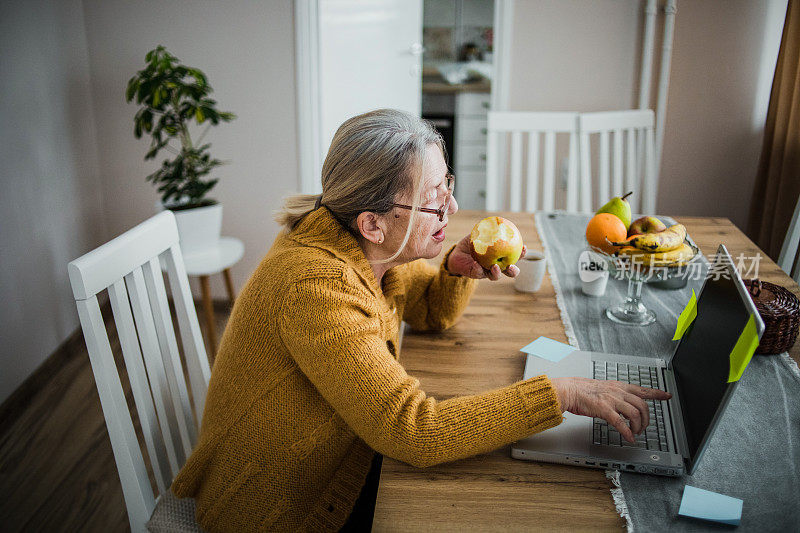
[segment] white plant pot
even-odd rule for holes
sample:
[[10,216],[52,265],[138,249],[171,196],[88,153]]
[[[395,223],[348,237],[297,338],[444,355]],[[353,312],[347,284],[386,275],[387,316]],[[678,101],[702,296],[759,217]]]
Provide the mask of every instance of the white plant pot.
[[[206,249],[219,241],[221,233],[223,206],[218,203],[213,205],[195,208],[172,211],[175,216],[180,240],[181,252],[186,255]],[[159,204],[160,209],[165,209],[163,205]]]

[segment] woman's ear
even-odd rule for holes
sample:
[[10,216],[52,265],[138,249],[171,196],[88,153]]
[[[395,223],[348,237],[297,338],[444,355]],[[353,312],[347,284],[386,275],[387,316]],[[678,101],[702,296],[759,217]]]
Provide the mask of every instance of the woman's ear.
[[371,212],[362,212],[357,216],[356,223],[360,234],[367,240],[377,245],[382,244],[385,238],[385,232],[384,223],[381,217]]

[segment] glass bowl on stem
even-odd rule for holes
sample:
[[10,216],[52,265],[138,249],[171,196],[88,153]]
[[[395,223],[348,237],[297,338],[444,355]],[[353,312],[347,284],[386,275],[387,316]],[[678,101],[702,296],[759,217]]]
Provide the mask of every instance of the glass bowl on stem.
[[694,255],[690,260],[670,264],[646,265],[641,261],[637,261],[638,256],[628,257],[604,254],[608,263],[610,275],[619,280],[628,279],[627,295],[621,303],[607,308],[605,312],[607,318],[619,324],[635,326],[646,326],[656,321],[656,314],[644,305],[641,298],[643,284],[650,282],[661,282],[685,276],[689,271],[689,266],[697,260],[700,256],[698,248],[692,244],[687,242],[693,249]]

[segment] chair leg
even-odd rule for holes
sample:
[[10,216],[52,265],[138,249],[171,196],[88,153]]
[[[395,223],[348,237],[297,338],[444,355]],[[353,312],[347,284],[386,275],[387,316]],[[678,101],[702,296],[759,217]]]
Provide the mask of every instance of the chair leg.
[[217,344],[214,312],[210,289],[209,276],[205,275],[200,276],[204,311],[205,311],[206,324],[208,332],[208,341],[210,345],[209,352],[213,360],[216,354]]
[[231,306],[233,306],[236,298],[232,278],[231,273],[229,268],[225,268],[223,272],[224,277],[227,290]]

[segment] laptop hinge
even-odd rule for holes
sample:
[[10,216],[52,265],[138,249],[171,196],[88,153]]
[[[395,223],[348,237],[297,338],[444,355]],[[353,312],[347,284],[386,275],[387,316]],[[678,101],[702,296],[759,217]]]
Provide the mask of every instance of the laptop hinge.
[[667,403],[672,430],[675,440],[675,444],[677,451],[685,460],[689,460],[688,442],[686,436],[684,421],[681,409],[681,403],[671,365],[662,369],[662,375],[667,391],[671,392],[673,396]]

